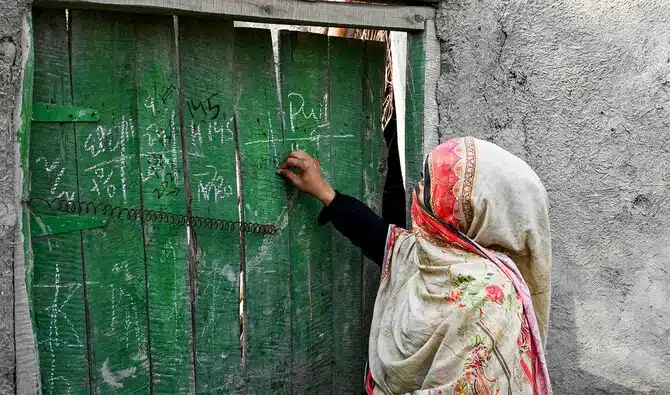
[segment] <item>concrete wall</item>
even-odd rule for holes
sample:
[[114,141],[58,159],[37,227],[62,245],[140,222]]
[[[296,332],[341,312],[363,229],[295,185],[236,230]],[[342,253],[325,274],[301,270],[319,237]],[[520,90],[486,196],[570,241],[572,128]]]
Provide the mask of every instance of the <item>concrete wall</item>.
[[667,0],[621,0],[599,1],[571,0],[448,0],[440,3],[436,28],[441,42],[441,75],[438,86],[440,139],[470,134],[495,142],[526,159],[538,173],[549,190],[554,247],[552,316],[548,350],[550,372],[556,394],[670,394],[670,298],[667,291],[670,281],[670,4]]
[[15,178],[17,160],[16,129],[20,122],[17,106],[20,102],[22,75],[22,67],[25,53],[23,42],[23,25],[26,7],[24,0],[1,0],[0,5],[0,394],[13,393],[15,384],[14,307],[13,275],[15,247],[21,248],[20,236],[17,232],[18,193],[16,189]]

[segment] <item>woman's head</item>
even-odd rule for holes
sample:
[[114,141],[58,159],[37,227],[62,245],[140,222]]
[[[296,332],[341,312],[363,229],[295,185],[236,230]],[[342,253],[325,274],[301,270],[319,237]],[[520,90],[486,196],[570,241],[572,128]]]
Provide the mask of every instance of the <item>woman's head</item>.
[[412,212],[414,224],[433,236],[440,237],[440,226],[436,226],[429,218],[435,218],[454,227],[482,246],[505,253],[516,262],[532,292],[538,294],[546,294],[548,300],[551,258],[551,246],[548,213],[548,202],[546,192],[538,176],[524,161],[494,144],[471,137],[450,140],[438,146],[425,158],[422,185],[417,187]]
[[534,222],[538,220],[547,220],[547,195],[542,183],[536,174],[523,160],[494,144],[471,137],[453,139],[437,146],[425,159],[423,169],[424,177],[417,187],[419,202],[429,213],[456,228],[484,246],[489,247],[485,235],[504,220],[507,227],[524,219]]

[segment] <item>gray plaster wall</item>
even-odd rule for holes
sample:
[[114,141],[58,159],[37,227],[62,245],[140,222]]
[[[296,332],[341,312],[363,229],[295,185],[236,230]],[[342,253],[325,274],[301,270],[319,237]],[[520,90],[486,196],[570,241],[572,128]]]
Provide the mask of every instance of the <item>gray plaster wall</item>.
[[439,132],[441,142],[453,136],[473,135],[495,142],[527,160],[543,180],[550,196],[553,251],[553,293],[548,359],[555,394],[670,394],[670,379],[670,221],[670,2],[666,0],[621,0],[599,1],[567,0],[442,0],[437,16],[437,32],[441,46],[441,71],[438,84]]
[[14,393],[15,387],[14,299],[13,277],[15,246],[21,249],[20,235],[17,231],[17,203],[19,194],[15,180],[17,168],[17,159],[16,130],[20,114],[17,107],[20,103],[22,76],[22,67],[24,59],[23,30],[26,7],[26,0],[0,0],[0,7],[0,394]]

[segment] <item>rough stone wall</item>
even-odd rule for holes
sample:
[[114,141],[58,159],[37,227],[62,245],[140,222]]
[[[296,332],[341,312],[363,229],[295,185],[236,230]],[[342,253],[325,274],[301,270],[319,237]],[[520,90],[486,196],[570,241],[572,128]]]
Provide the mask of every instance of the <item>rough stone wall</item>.
[[26,0],[1,0],[0,5],[0,394],[14,393],[15,387],[14,306],[13,274],[15,246],[21,248],[17,226],[17,216],[18,210],[16,205],[18,194],[15,179],[17,161],[16,128],[20,114],[17,107],[21,93],[23,54],[23,24],[26,9]]
[[473,135],[493,141],[527,160],[545,182],[550,197],[553,246],[553,294],[551,323],[548,346],[548,360],[555,394],[670,394],[670,299],[666,290],[670,281],[670,4],[667,0],[622,0],[600,1],[566,0],[446,0],[439,5],[437,30],[441,45],[441,73],[438,88],[441,142],[453,136]]

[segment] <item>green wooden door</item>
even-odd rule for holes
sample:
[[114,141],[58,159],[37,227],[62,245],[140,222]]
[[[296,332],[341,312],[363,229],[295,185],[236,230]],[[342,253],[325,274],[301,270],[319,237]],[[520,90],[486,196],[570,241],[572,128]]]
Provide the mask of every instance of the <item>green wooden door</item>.
[[[376,209],[380,209],[383,148],[380,120],[385,54],[384,44],[284,31],[279,34],[279,67],[275,67],[272,38],[269,30],[237,28],[228,20],[97,12],[35,9],[35,37],[35,108],[49,106],[52,116],[35,114],[30,139],[30,202],[33,262],[31,294],[43,392],[53,394],[80,393],[178,393],[269,394],[280,393],[361,393],[369,322],[378,271],[331,226],[317,227],[319,202],[290,188],[273,170],[291,148],[302,148],[320,159],[327,179],[343,192],[358,197]],[[225,221],[271,224],[279,231],[273,234],[211,228]],[[183,225],[183,216],[209,218]],[[81,117],[98,119],[90,122],[68,122]]]

